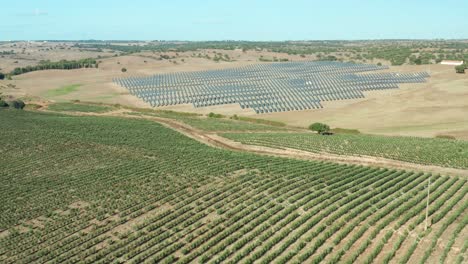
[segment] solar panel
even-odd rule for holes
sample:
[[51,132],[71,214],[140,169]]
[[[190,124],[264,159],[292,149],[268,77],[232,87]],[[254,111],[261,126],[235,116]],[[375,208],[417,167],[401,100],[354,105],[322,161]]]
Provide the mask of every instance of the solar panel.
[[251,65],[237,68],[205,71],[162,74],[144,77],[132,77],[115,79],[114,82],[129,90],[131,94],[140,98],[154,107],[191,103],[195,107],[202,107],[234,103],[238,103],[241,108],[252,108],[256,113],[275,112],[322,108],[321,101],[328,101],[352,99],[364,97],[363,91],[390,89],[398,88],[400,83],[424,83],[429,76],[427,72],[409,73],[384,73],[375,71],[389,68],[384,66],[338,62],[316,61],[305,61],[301,62],[287,62]]

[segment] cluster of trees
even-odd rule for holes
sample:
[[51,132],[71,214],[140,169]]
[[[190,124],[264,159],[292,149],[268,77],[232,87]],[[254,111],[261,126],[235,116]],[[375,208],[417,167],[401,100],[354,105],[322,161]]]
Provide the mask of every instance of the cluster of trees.
[[[205,49],[231,50],[240,49],[244,52],[251,50],[259,51],[263,50],[294,55],[301,55],[302,58],[308,55],[316,55],[319,60],[341,60],[352,61],[352,60],[364,62],[376,59],[382,59],[388,61],[393,65],[413,64],[420,65],[425,64],[438,63],[442,60],[446,59],[453,60],[468,60],[468,46],[466,43],[454,41],[437,41],[386,40],[382,41],[303,41],[299,42],[291,41],[265,42],[243,41],[217,41],[183,42],[157,41],[149,43],[140,43],[125,45],[112,44],[104,42],[80,43],[74,46],[85,50],[86,49],[101,50],[105,49],[124,54],[134,53],[143,51],[164,52],[173,51],[177,52],[194,51]],[[218,56],[218,61],[223,59]]]
[[12,51],[0,51],[0,55],[14,55],[15,54],[14,50],[10,50]]
[[83,68],[98,68],[98,63],[95,59],[91,58],[76,60],[67,61],[69,60],[63,60],[56,62],[45,61],[41,61],[38,65],[33,66],[19,67],[14,69],[10,74],[13,75],[18,75],[29,72],[41,70],[56,69],[66,69],[64,70]]
[[231,59],[228,54],[217,53],[217,55],[216,53],[213,59],[216,62],[223,61],[230,62],[231,60]]
[[266,62],[286,62],[290,60],[287,58],[280,58],[274,57],[271,59],[267,58],[262,55],[259,57],[259,61]]
[[25,107],[25,103],[21,100],[17,99],[10,102],[7,102],[1,98],[0,99],[0,109],[3,108],[9,107],[17,109],[23,109]]
[[216,114],[212,112],[210,112],[207,116],[211,118],[224,118],[225,116],[221,114]]

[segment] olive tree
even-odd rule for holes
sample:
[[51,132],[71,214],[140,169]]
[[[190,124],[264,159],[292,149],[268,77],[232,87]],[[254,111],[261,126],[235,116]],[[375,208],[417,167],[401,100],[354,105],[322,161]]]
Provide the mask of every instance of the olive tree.
[[328,125],[321,123],[314,123],[309,126],[309,128],[310,130],[315,131],[320,134],[324,133],[329,132],[330,128]]
[[459,73],[464,74],[465,72],[465,65],[460,65],[455,67],[456,73]]

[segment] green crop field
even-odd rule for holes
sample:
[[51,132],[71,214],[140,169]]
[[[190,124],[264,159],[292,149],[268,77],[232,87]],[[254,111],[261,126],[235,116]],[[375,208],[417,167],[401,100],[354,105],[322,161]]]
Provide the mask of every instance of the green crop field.
[[[1,134],[0,155],[0,263],[7,263],[291,263],[455,263],[466,263],[467,235],[468,188],[467,179],[460,177],[433,175],[416,172],[269,157],[209,147],[152,121],[111,117],[79,116],[10,110],[1,110],[0,114]],[[431,178],[429,205],[429,228],[424,230],[428,178]]]
[[181,122],[191,126],[195,128],[207,131],[223,132],[229,131],[233,132],[240,131],[244,132],[247,131],[284,131],[288,129],[283,126],[255,123],[256,119],[236,120],[231,119],[227,118],[214,118],[204,117],[196,114],[192,114],[168,111],[155,111],[151,112],[134,112],[128,114],[136,115],[140,115],[153,116],[173,119]]
[[101,113],[110,111],[114,109],[113,107],[105,105],[88,104],[84,104],[65,102],[61,102],[63,103],[55,103],[48,106],[48,109],[52,111],[67,112],[88,112]]
[[222,135],[227,138],[247,144],[265,146],[277,148],[290,148],[314,152],[324,152],[343,155],[362,155],[380,157],[427,165],[437,165],[439,166],[468,169],[468,141],[434,138],[400,137],[392,137],[360,134],[356,135],[342,134],[338,134],[331,136],[322,136],[310,133],[257,133],[253,134],[231,133],[227,133]]
[[77,91],[81,84],[71,84],[73,85],[64,86],[53,90],[49,90],[46,94],[47,97],[53,97],[66,95],[71,93]]

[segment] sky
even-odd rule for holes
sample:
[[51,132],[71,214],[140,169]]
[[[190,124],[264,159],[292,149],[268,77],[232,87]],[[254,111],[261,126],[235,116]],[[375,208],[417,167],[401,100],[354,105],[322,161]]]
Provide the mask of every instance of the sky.
[[28,0],[16,1],[0,0],[0,40],[81,40],[85,39],[114,40],[241,40],[264,41],[299,40],[347,40],[370,39],[468,39],[468,0],[307,0],[196,0],[152,0],[82,0],[78,1],[58,0]]

